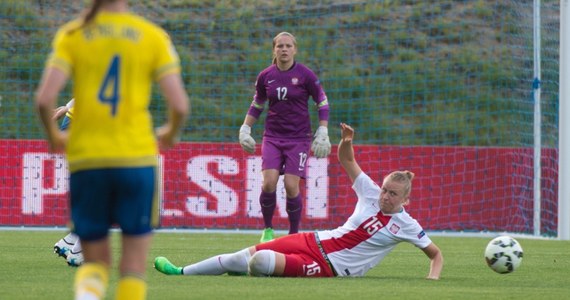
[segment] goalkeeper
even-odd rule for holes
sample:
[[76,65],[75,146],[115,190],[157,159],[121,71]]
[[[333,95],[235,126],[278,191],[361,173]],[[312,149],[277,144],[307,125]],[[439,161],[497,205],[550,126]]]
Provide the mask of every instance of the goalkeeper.
[[[298,233],[303,205],[299,185],[300,179],[306,177],[307,162],[310,148],[317,158],[325,158],[330,154],[331,146],[328,135],[329,104],[326,95],[313,71],[304,65],[294,60],[297,50],[296,39],[291,33],[281,32],[273,40],[273,63],[258,74],[255,86],[255,93],[251,104],[239,132],[239,142],[243,149],[250,154],[255,153],[256,142],[251,135],[251,127],[259,118],[264,108],[265,102],[269,102],[261,150],[263,183],[259,199],[264,223],[264,229],[260,242],[273,240],[274,234],[272,220],[276,206],[276,192],[279,176],[284,174],[284,184],[286,192],[286,209],[290,225],[289,234]],[[312,131],[308,106],[309,96],[315,101],[318,112],[319,125],[311,145]]]
[[220,275],[226,273],[248,273],[257,276],[305,277],[364,276],[370,269],[378,264],[402,241],[415,245],[431,260],[427,279],[438,280],[443,266],[443,257],[437,245],[432,242],[419,223],[408,214],[404,207],[409,201],[414,174],[409,171],[395,171],[385,176],[381,188],[362,170],[355,159],[352,143],[355,131],[347,124],[341,124],[342,136],[338,148],[338,159],[352,182],[352,186],[358,198],[353,213],[343,225],[333,230],[324,230],[287,235],[265,243],[258,244],[234,253],[218,255],[184,267],[177,267],[164,257],[155,257],[154,267],[160,272],[169,275]]

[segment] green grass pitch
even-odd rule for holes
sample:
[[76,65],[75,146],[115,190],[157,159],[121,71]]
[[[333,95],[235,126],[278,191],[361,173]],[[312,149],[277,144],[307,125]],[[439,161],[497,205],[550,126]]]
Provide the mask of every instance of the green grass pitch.
[[[441,281],[430,281],[424,279],[428,272],[428,260],[422,252],[411,245],[401,244],[363,278],[329,278],[325,279],[303,278],[263,278],[227,276],[167,276],[153,270],[152,263],[155,256],[166,256],[177,265],[183,265],[218,254],[236,251],[253,244],[257,241],[259,235],[224,233],[173,233],[157,232],[154,236],[152,249],[148,261],[148,299],[344,299],[557,299],[570,299],[570,242],[565,241],[517,238],[524,250],[524,258],[521,266],[515,273],[503,275],[494,273],[485,265],[483,253],[489,237],[462,237],[432,236],[432,240],[442,249],[445,261]],[[75,268],[68,267],[62,258],[56,257],[52,250],[53,244],[64,235],[63,231],[9,231],[0,231],[0,259],[2,266],[0,273],[0,299],[73,299],[72,285]],[[114,269],[107,299],[113,299],[117,273]],[[112,233],[115,259],[118,255],[118,233]]]

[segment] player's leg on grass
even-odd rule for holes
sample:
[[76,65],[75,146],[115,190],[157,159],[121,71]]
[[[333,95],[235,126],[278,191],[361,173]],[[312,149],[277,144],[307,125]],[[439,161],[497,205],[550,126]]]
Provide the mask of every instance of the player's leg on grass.
[[170,262],[166,257],[165,257],[160,256],[155,258],[154,263],[154,268],[160,272],[167,275],[183,275],[182,271],[182,267],[179,267]]
[[328,266],[322,263],[315,261],[314,258],[306,253],[285,254],[275,251],[266,249],[264,250],[258,250],[250,259],[249,267],[250,275],[262,277],[270,276],[283,277],[334,277],[333,271],[327,271]]
[[250,275],[255,276],[281,276],[284,274],[285,266],[285,255],[281,253],[276,252],[272,250],[261,250],[254,253],[249,261],[249,269]]
[[311,232],[305,232],[282,236],[272,241],[265,243],[261,243],[255,246],[256,251],[252,256],[249,267],[251,275],[258,276],[306,277],[333,277],[334,274],[323,257],[318,248],[315,237],[315,233]]
[[179,267],[170,262],[166,257],[155,257],[154,267],[160,272],[167,275],[220,275],[231,272],[236,273],[248,273],[248,264],[253,252],[255,252],[255,247],[251,247],[236,252],[234,253],[218,255],[184,267]]
[[252,253],[256,249],[252,248],[247,248],[242,250],[241,250],[234,253],[218,255],[194,264],[184,267],[182,271],[184,275],[219,275],[230,272],[239,273],[248,273],[248,263],[251,257]]

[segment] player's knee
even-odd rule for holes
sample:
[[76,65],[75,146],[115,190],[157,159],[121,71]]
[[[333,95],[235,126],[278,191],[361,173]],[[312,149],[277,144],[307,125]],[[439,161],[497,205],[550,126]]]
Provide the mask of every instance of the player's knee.
[[249,248],[247,248],[231,254],[226,254],[220,255],[220,261],[226,268],[231,269],[236,269],[242,271],[248,267],[248,263],[251,257]]
[[255,253],[251,258],[249,262],[249,273],[253,276],[269,276],[273,274],[275,267],[275,252],[270,250],[260,250]]

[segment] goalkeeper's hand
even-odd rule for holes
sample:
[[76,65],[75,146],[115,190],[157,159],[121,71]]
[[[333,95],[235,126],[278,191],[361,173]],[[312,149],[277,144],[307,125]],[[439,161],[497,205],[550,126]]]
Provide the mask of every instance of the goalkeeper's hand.
[[315,138],[312,144],[311,149],[317,158],[322,158],[326,157],[330,154],[331,150],[331,145],[328,134],[328,128],[325,126],[319,126],[314,136]]
[[246,152],[254,154],[255,150],[256,141],[252,138],[251,133],[251,127],[247,125],[243,124],[245,125],[242,125],[239,131],[239,141],[241,146]]

